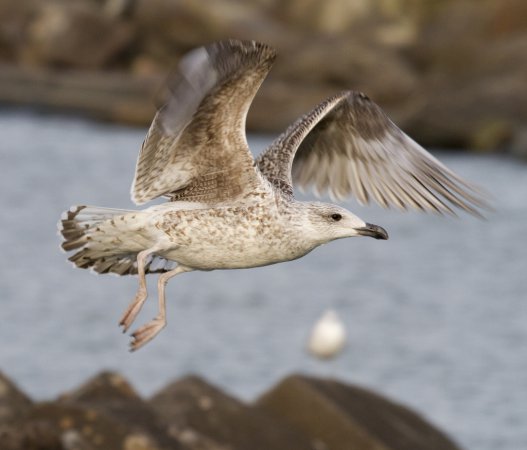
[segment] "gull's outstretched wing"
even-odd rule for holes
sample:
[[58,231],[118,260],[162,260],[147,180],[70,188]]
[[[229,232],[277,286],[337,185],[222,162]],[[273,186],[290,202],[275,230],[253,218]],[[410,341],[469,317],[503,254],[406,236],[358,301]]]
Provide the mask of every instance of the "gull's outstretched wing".
[[275,59],[275,51],[266,45],[255,42],[228,40],[194,50],[182,59],[175,74],[168,82],[169,95],[167,101],[157,112],[142,147],[137,163],[131,194],[134,202],[141,204],[160,196],[167,196],[174,200],[188,200],[212,203],[234,198],[258,187],[260,179],[246,141],[245,130],[246,115],[252,100]]
[[450,170],[399,129],[378,106],[363,94],[349,91],[339,94],[324,101],[308,114],[302,117],[275,141],[257,160],[258,167],[270,182],[291,196],[293,183],[301,188],[313,187],[316,194],[328,193],[340,199],[353,195],[361,204],[368,203],[371,198],[384,207],[394,206],[404,209],[408,207],[454,214],[452,205],[475,215],[480,215],[477,208],[486,206],[479,191]]

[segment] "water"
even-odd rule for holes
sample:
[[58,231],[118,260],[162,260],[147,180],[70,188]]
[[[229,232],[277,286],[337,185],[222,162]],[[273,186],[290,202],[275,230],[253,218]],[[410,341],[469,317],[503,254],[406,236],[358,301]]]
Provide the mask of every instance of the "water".
[[[128,338],[120,333],[116,322],[135,293],[137,280],[133,277],[95,276],[71,266],[59,250],[55,226],[62,211],[76,203],[130,208],[129,192],[135,160],[146,131],[91,123],[80,120],[3,112],[0,116],[1,204],[0,257],[0,367],[35,399],[46,399],[73,388],[98,371],[109,368],[121,371],[145,395],[150,395],[169,381],[189,373],[198,373],[243,399],[253,399],[292,371],[334,377],[370,387],[418,410],[470,450],[516,450],[527,447],[527,168],[505,157],[440,154],[440,158],[461,174],[485,187],[496,198],[496,210],[484,222],[465,216],[459,220],[346,205],[367,221],[384,226],[390,234],[389,242],[363,238],[334,242],[295,262],[250,270],[184,274],[168,284],[168,326],[151,344],[135,354],[127,352]],[[309,328],[327,307],[334,307],[347,325],[350,341],[344,356],[329,365],[312,360],[304,351]],[[149,301],[137,321],[138,326],[156,315],[156,301]],[[261,150],[268,140],[253,137],[253,147]],[[148,278],[154,294],[154,278]]]

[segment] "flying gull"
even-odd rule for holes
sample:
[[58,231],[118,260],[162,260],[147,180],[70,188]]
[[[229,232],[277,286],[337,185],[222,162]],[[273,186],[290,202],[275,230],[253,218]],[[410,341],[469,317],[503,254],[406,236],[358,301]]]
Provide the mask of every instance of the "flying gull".
[[228,40],[194,50],[184,57],[168,85],[166,102],[156,113],[139,155],[130,196],[136,204],[143,204],[158,197],[168,198],[167,202],[140,211],[109,209],[90,206],[75,206],[65,213],[59,225],[64,239],[62,249],[75,252],[69,259],[78,267],[91,269],[98,273],[138,274],[140,288],[120,320],[124,332],[128,330],[147,298],[146,273],[160,273],[158,284],[159,313],[155,318],[132,333],[131,350],[136,350],[154,338],[166,326],[165,287],[169,279],[184,272],[257,267],[300,258],[319,246],[336,239],[359,236],[388,239],[388,233],[379,226],[367,223],[342,207],[327,203],[297,201],[293,193],[293,185],[302,188],[313,187],[316,194],[329,194],[337,199],[353,196],[362,204],[373,200],[384,207],[412,208],[454,215],[454,207],[476,215],[483,202],[477,190],[447,168],[399,129],[374,102],[362,93],[351,91],[342,92],[325,100],[293,124],[255,160],[250,153],[245,132],[246,115],[252,100],[275,60],[276,52],[268,46],[257,42]]

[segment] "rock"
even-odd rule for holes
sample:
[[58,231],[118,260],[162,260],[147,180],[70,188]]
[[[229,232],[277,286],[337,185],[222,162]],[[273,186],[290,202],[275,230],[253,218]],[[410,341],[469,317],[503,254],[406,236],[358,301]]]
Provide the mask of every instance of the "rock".
[[128,381],[119,374],[111,372],[102,372],[92,378],[75,390],[61,396],[60,403],[78,406],[92,410],[122,425],[126,429],[125,446],[131,450],[152,449],[176,449],[181,448],[178,442],[167,434],[158,416],[154,411],[135,391]]
[[526,127],[520,128],[515,134],[513,138],[511,143],[510,150],[511,154],[527,163],[527,125]]
[[525,2],[510,0],[503,2],[484,0],[478,3],[467,0],[445,2],[423,21],[421,36],[414,50],[414,57],[423,71],[422,81],[415,93],[415,100],[408,129],[416,139],[427,145],[483,149],[499,149],[508,145],[517,129],[527,122],[527,92],[523,87],[527,81],[527,61],[524,56],[527,52],[527,29],[519,27],[517,19],[512,19],[513,11],[525,18],[526,10]]
[[50,442],[40,447],[27,447],[42,450],[62,449],[67,450],[98,450],[121,449],[124,441],[129,432],[126,426],[101,414],[94,409],[58,403],[46,402],[33,407],[23,420],[21,428],[24,432],[25,439],[29,442]]
[[127,18],[131,16],[136,4],[136,0],[105,0],[104,2],[103,9],[104,13],[107,17],[116,18],[124,17]]
[[268,17],[264,10],[251,2],[242,2],[231,0],[212,0],[205,3],[198,0],[184,0],[176,2],[172,0],[138,0],[133,16],[137,29],[137,34],[141,37],[138,43],[138,52],[148,54],[168,68],[173,67],[184,53],[194,48],[218,40],[229,38],[259,40],[281,48],[285,44],[295,39],[295,35],[285,27]]
[[527,34],[525,38],[515,42],[487,44],[485,49],[476,50],[490,60],[494,60],[507,74],[497,73],[477,56],[467,58],[466,64],[474,68],[478,74],[452,74],[450,69],[437,70],[423,81],[417,106],[411,117],[408,129],[414,138],[424,144],[440,146],[464,148],[499,149],[508,145],[517,129],[527,122],[527,92],[522,86],[526,84],[527,63],[519,56],[527,51]]
[[106,65],[130,44],[133,36],[133,30],[127,22],[118,20],[102,13],[101,7],[87,2],[53,2],[43,5],[37,9],[37,15],[28,28],[26,45],[23,54],[23,58],[27,63],[43,65],[88,68],[98,68]]
[[0,424],[6,424],[15,421],[30,409],[33,403],[29,397],[25,394],[11,381],[0,371]]
[[0,425],[0,440],[2,450],[70,450],[62,445],[60,431],[48,427],[46,423],[27,423],[19,421],[18,423],[10,425]]
[[347,89],[362,90],[377,101],[396,102],[401,101],[409,95],[414,88],[417,78],[411,67],[395,52],[359,39],[341,42],[343,41],[333,38],[313,39],[303,43],[287,52],[279,54],[273,70],[272,75],[283,80],[288,81],[293,85],[297,83],[310,83],[318,85],[332,85],[336,91]]
[[25,30],[33,18],[38,0],[27,0],[23,1],[15,0],[2,0],[0,3],[0,61],[8,61],[12,63],[18,60],[25,41]]
[[18,401],[9,403],[21,404],[15,420],[0,422],[0,450],[282,450],[341,450],[353,448],[364,450],[459,450],[447,437],[410,410],[369,391],[334,381],[295,376],[286,379],[251,405],[244,404],[197,377],[188,377],[167,386],[146,403],[126,380],[118,373],[104,372],[90,379],[78,388],[62,395],[57,401],[34,404],[2,376],[0,380],[0,399],[5,405],[6,391]]
[[100,119],[148,126],[154,114],[152,98],[169,71],[188,50],[227,37],[267,42],[278,50],[278,60],[251,108],[247,122],[250,131],[278,133],[326,97],[345,89],[361,90],[382,106],[396,123],[424,146],[471,148],[482,150],[500,149],[512,146],[527,120],[526,60],[527,48],[527,3],[523,0],[449,0],[425,2],[417,0],[327,0],[256,0],[248,3],[234,0],[49,0],[1,0],[0,9],[0,102],[21,105],[36,105],[57,111],[78,112]]
[[301,376],[292,376],[287,378],[257,401],[257,406],[307,436],[321,448],[328,450],[348,450],[352,448],[367,450],[460,450],[446,435],[429,424],[413,411],[365,389],[343,384],[336,381],[318,379]]
[[247,130],[254,132],[262,132],[273,133],[285,131],[285,129],[302,115],[308,112],[323,100],[337,92],[333,86],[316,84],[300,83],[295,84],[275,79],[269,79],[264,82],[255,98],[249,110],[247,118]]
[[309,440],[274,418],[254,407],[245,405],[196,377],[188,377],[169,385],[152,397],[150,404],[163,419],[168,430],[180,439],[190,441],[193,433],[204,436],[219,445],[232,450],[272,450],[314,450]]
[[101,120],[139,125],[145,125],[150,123],[155,112],[153,100],[155,91],[161,83],[161,78],[153,76],[143,77],[132,76],[125,73],[112,73],[76,71],[69,71],[65,72],[48,69],[31,69],[13,66],[3,66],[0,72],[0,101],[4,103],[42,108],[52,111],[64,111],[81,114]]
[[511,124],[506,121],[497,119],[481,123],[479,127],[475,127],[469,137],[469,142],[468,147],[471,149],[481,153],[494,152],[502,148],[511,141],[513,133],[511,126]]
[[316,0],[288,0],[284,2],[280,2],[280,11],[284,20],[300,28],[304,28],[311,31],[329,34],[338,34],[348,30],[351,26],[372,13],[375,6],[374,2],[370,0],[356,0],[352,2],[345,0],[327,0],[323,2]]
[[63,394],[59,399],[64,402],[94,405],[107,404],[115,402],[118,403],[129,401],[133,402],[142,401],[140,397],[128,381],[124,377],[119,374],[114,372],[105,371],[96,375],[73,391]]

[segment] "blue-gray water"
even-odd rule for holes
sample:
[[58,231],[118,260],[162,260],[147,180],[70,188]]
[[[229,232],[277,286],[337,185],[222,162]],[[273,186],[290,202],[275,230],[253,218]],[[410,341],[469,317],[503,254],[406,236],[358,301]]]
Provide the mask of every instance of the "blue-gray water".
[[[467,216],[456,219],[346,205],[367,221],[384,226],[390,234],[390,241],[357,238],[334,242],[297,261],[258,269],[186,274],[171,281],[167,289],[169,326],[151,343],[134,355],[127,351],[128,337],[120,333],[116,323],[136,291],[136,277],[96,276],[71,266],[59,249],[56,224],[62,211],[78,203],[131,209],[129,193],[136,157],[146,130],[107,126],[80,120],[3,112],[0,116],[0,224],[0,368],[37,399],[49,398],[74,387],[104,367],[122,371],[143,394],[149,395],[170,380],[194,372],[247,400],[255,397],[288,373],[299,372],[335,377],[374,388],[418,410],[470,450],[518,450],[527,447],[527,167],[505,157],[438,154],[442,160],[461,174],[482,185],[494,195],[496,211],[483,222]],[[348,328],[349,344],[343,356],[329,365],[314,361],[303,351],[308,331],[320,314],[329,306],[336,308]],[[138,326],[156,315],[156,301],[150,300],[137,321]],[[251,142],[258,151],[267,140],[255,138]],[[152,276],[150,294],[156,294]]]

